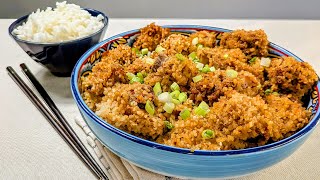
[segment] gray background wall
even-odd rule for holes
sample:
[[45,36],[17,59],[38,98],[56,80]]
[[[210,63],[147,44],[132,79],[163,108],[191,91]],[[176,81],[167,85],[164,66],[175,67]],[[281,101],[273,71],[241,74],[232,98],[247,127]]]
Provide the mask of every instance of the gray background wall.
[[[88,7],[100,10],[106,13],[110,18],[213,18],[217,19],[236,18],[259,18],[282,19],[320,19],[320,0],[70,0],[67,2],[77,4],[83,7]],[[0,9],[0,18],[16,18],[40,8],[51,7],[55,6],[55,0],[1,0]],[[56,0],[60,2],[64,0]]]

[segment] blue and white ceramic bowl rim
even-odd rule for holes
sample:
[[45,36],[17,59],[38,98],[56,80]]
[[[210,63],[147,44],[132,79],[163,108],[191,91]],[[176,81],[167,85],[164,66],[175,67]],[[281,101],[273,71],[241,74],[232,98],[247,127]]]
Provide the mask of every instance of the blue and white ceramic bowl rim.
[[[76,64],[71,76],[71,87],[73,95],[78,104],[82,109],[90,118],[103,127],[108,130],[122,137],[140,144],[148,146],[154,148],[177,153],[189,154],[192,155],[217,156],[234,155],[238,154],[257,153],[268,150],[271,150],[280,146],[283,146],[303,136],[315,128],[318,123],[320,115],[319,102],[317,103],[318,108],[315,114],[308,124],[302,129],[289,137],[279,141],[269,144],[261,146],[251,148],[236,150],[211,151],[205,150],[196,150],[192,152],[188,149],[169,146],[140,138],[118,129],[109,124],[105,121],[99,117],[91,110],[88,107],[83,100],[80,94],[78,87],[78,83],[79,71],[82,64],[87,58],[89,56],[100,47],[108,42],[123,36],[134,33],[139,31],[139,29],[129,31],[125,32],[113,36],[97,44],[88,50],[79,60]],[[208,26],[194,25],[167,25],[162,27],[170,28],[197,29],[210,30],[223,32],[227,32],[232,30]],[[271,42],[269,46],[281,51],[288,55],[293,57],[300,61],[302,61],[301,59],[289,51]],[[318,79],[316,87],[319,96],[320,83]]]
[[14,33],[13,35],[13,31],[16,25],[25,19],[27,20],[27,19],[30,14],[23,16],[14,21],[9,27],[8,29],[9,35],[18,41],[30,44],[43,45],[53,45],[68,44],[75,43],[75,42],[90,38],[91,37],[99,33],[105,29],[109,22],[108,16],[104,14],[104,13],[94,9],[86,8],[81,8],[87,11],[91,14],[92,13],[100,14],[104,17],[103,22],[104,24],[102,28],[95,32],[86,36],[72,40],[62,42],[46,43],[35,42],[19,39]]

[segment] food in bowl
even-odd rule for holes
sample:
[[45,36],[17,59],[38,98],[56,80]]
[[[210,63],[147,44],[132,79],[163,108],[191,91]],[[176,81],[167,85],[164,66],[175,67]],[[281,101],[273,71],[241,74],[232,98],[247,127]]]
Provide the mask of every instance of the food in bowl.
[[87,11],[74,4],[69,4],[68,5],[66,1],[62,2],[56,2],[56,8],[52,9],[53,8],[49,7],[45,10],[41,10],[39,9],[29,15],[27,21],[13,30],[13,34],[14,34],[20,39],[33,42],[44,43],[53,43],[69,41],[81,38],[87,36],[96,32],[105,26],[103,22],[104,17],[100,14],[97,16],[93,16]]
[[93,64],[92,70],[82,76],[79,86],[84,100],[90,109],[113,126],[137,136],[166,145],[195,150],[234,150],[260,146],[281,140],[293,134],[308,124],[311,114],[304,105],[304,99],[318,79],[317,75],[308,63],[296,61],[293,57],[279,57],[268,53],[268,42],[266,34],[261,30],[252,31],[238,30],[222,33],[217,33],[204,30],[191,33],[170,33],[170,29],[163,28],[154,24],[150,24],[140,30],[141,34],[136,38],[131,47],[127,45],[117,44],[115,48],[104,53],[100,61]]

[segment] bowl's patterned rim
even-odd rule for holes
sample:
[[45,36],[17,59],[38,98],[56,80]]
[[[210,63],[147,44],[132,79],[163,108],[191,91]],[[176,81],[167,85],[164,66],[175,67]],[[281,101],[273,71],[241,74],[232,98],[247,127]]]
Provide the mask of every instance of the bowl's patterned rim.
[[[270,150],[277,147],[282,146],[295,140],[303,136],[315,128],[318,122],[320,114],[319,105],[320,84],[319,80],[313,88],[310,97],[308,108],[307,108],[312,114],[310,118],[310,122],[305,127],[289,137],[273,143],[262,146],[238,150],[213,151],[201,150],[191,151],[187,149],[169,146],[150,141],[137,137],[114,127],[99,117],[91,110],[87,107],[80,94],[79,85],[81,82],[80,77],[88,74],[96,63],[100,61],[103,52],[116,47],[120,44],[125,44],[132,45],[136,37],[140,34],[139,29],[132,30],[122,33],[109,38],[101,42],[94,46],[84,54],[76,64],[71,76],[71,88],[77,103],[85,112],[89,117],[105,128],[125,138],[143,145],[172,152],[199,155],[214,155],[219,156],[236,154],[253,153],[265,150]],[[178,33],[186,35],[201,30],[205,30],[217,33],[217,43],[219,43],[219,38],[223,32],[227,32],[232,30],[208,26],[192,25],[168,25],[162,27],[170,28],[172,33]],[[289,51],[273,43],[269,43],[269,53],[271,57],[288,56],[293,56],[297,61],[302,61],[301,59]]]

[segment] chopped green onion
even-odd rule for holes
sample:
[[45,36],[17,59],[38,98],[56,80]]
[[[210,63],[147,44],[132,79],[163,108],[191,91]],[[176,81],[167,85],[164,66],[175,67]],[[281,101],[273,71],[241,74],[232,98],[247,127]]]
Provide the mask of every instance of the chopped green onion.
[[164,121],[164,123],[167,128],[167,129],[172,130],[170,129],[174,128],[174,126],[171,122],[167,121]]
[[188,57],[192,59],[193,60],[197,58],[197,56],[196,52],[193,52],[189,54]]
[[192,39],[192,45],[197,45],[199,40],[199,39],[200,38],[196,37]]
[[278,97],[279,93],[277,92],[272,92],[273,95],[277,95]]
[[270,58],[266,58],[262,57],[260,63],[260,65],[267,67],[269,67],[271,63],[271,59]]
[[207,129],[203,131],[202,134],[201,134],[204,139],[209,139],[214,138],[215,135],[213,130]]
[[188,98],[186,93],[182,92],[181,92],[178,97],[178,99],[181,103],[187,100],[187,98]]
[[147,101],[145,106],[145,110],[151,115],[154,115],[155,111],[155,108],[152,102],[148,100]]
[[186,59],[185,56],[180,53],[178,53],[175,55],[177,59],[182,61]]
[[180,92],[179,90],[176,90],[170,93],[170,94],[173,99],[178,99]]
[[182,119],[185,120],[190,117],[190,113],[191,114],[189,110],[187,109],[183,109],[185,110],[182,110],[179,114]]
[[213,67],[210,67],[210,72],[214,72],[216,70],[215,67],[211,66]]
[[227,69],[226,72],[226,76],[230,78],[236,78],[238,76],[238,72],[234,70],[231,69]]
[[172,99],[172,102],[176,105],[180,104],[180,101],[176,99]]
[[264,93],[267,95],[271,94],[272,92],[272,90],[270,89],[266,89]]
[[141,50],[142,55],[147,55],[148,53],[148,48],[145,48]]
[[157,53],[160,53],[166,50],[166,49],[159,45],[158,45],[155,50]]
[[201,71],[201,72],[205,73],[210,72],[210,67],[206,64]]
[[139,49],[135,48],[132,48],[132,51],[137,55],[141,54],[140,53]]
[[136,76],[132,73],[128,72],[127,74],[126,72],[126,76],[127,76],[129,80],[131,80]]
[[195,107],[195,114],[198,115],[205,116],[210,110],[209,111],[209,107],[203,100],[196,109]]
[[135,82],[138,82],[142,84],[143,83],[143,79],[140,78],[136,76],[134,76],[130,81],[129,83],[131,84]]
[[249,62],[251,64],[253,64],[257,59],[257,57],[254,57],[250,59]]
[[226,59],[230,56],[228,54],[224,54],[223,57],[225,59]]
[[198,68],[198,70],[202,71],[201,70],[203,69],[204,65],[203,63],[196,63],[196,68]]
[[179,85],[175,82],[171,84],[170,89],[173,91],[178,90],[179,92],[180,89]]
[[157,82],[153,88],[154,94],[157,95],[161,94],[162,92],[162,90],[160,82]]
[[160,102],[172,102],[172,98],[168,92],[164,92],[160,94],[159,94],[158,98]]
[[154,64],[155,60],[149,57],[146,58],[146,63],[152,65]]
[[197,44],[197,49],[202,49],[203,47],[203,45],[201,44]]
[[262,85],[259,83],[257,86],[258,89],[261,89]]
[[193,78],[194,83],[196,83],[200,81],[201,79],[202,81],[202,76],[200,75],[198,75],[194,77]]
[[209,107],[205,101],[202,101],[199,105],[198,107],[200,107],[205,110],[209,110]]
[[163,108],[167,113],[171,114],[173,111],[175,107],[175,104],[171,102],[166,102],[163,107]]
[[139,77],[141,79],[145,78],[144,77],[142,73],[140,71],[138,74],[137,72],[137,77]]

